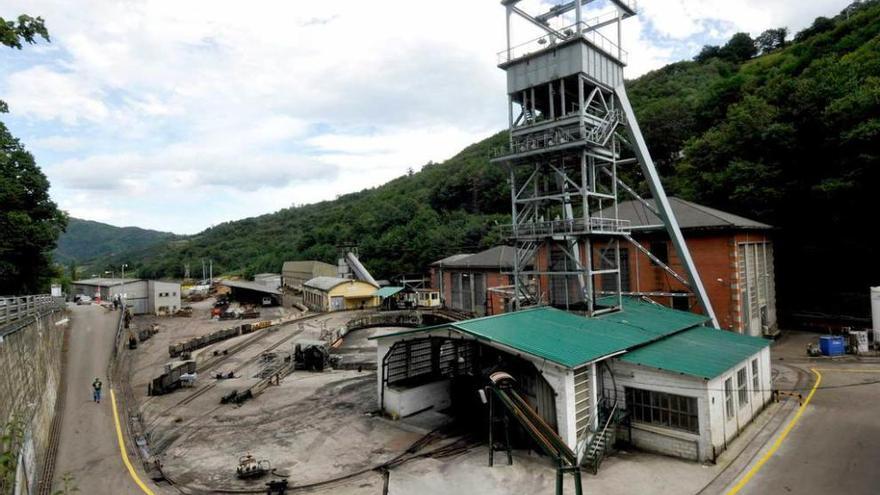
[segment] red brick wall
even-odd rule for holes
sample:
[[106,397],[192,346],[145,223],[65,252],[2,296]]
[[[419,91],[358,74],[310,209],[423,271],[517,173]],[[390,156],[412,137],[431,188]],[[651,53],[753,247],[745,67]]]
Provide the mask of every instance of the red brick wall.
[[[686,242],[721,327],[741,332],[742,327],[740,319],[739,286],[736,255],[736,244],[747,240],[751,242],[767,239],[767,235],[760,233],[747,233],[720,232],[687,235]],[[621,244],[628,249],[631,291],[658,292],[672,292],[685,291],[685,287],[660,267],[653,264],[649,258],[632,245]],[[670,266],[675,272],[684,277],[685,270],[670,241],[654,236],[633,236],[643,247],[650,248],[651,242],[666,242]],[[692,295],[688,301],[693,310],[699,313],[703,312]],[[672,306],[671,297],[659,297],[654,299],[661,304]]]
[[[452,272],[484,273],[486,277],[486,288],[487,314],[499,314],[504,312],[504,296],[488,290],[487,289],[508,286],[509,284],[509,275],[498,271],[474,269],[467,270],[450,268],[444,268],[442,272],[443,280],[443,288],[441,295],[445,306],[451,306],[452,290]],[[431,269],[431,280],[432,288],[440,289],[439,280],[439,270],[435,267]]]
[[[736,245],[742,242],[759,242],[770,240],[766,234],[759,232],[716,232],[710,233],[689,234],[686,241],[720,324],[723,328],[741,331],[739,288]],[[686,292],[685,287],[631,244],[624,242],[620,247],[627,248],[629,265],[631,291],[654,292]],[[675,272],[684,277],[685,271],[671,243],[667,239],[654,235],[633,236],[646,248],[650,248],[651,242],[666,242],[670,266]],[[469,270],[474,273],[481,271],[486,274],[487,288],[509,285],[509,276],[496,271]],[[499,314],[504,312],[504,296],[489,291],[487,295],[487,314]],[[446,302],[451,300],[451,270],[443,269],[443,292],[441,296]],[[548,266],[548,252],[542,248],[536,255],[535,270],[546,271]],[[540,286],[540,293],[546,295],[549,285],[549,276],[537,276]],[[431,268],[432,287],[439,288],[437,268]],[[694,297],[690,296],[687,301],[694,311],[702,313]],[[671,297],[657,297],[656,302],[672,307]],[[600,276],[595,279],[598,290],[602,290]],[[598,255],[599,244],[594,244],[594,260]]]

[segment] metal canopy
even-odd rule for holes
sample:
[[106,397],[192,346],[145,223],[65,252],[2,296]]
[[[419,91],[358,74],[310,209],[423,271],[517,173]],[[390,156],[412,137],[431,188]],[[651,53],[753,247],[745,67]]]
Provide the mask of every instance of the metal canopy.
[[593,318],[587,318],[554,308],[541,307],[425,328],[404,331],[372,337],[372,339],[385,339],[450,329],[480,340],[489,342],[570,368],[575,368],[594,361],[612,356],[705,323],[705,317],[641,301],[634,298],[626,298],[624,311]]
[[717,377],[753,356],[769,345],[770,340],[699,326],[674,335],[652,344],[632,351],[620,357],[621,361],[639,365],[692,376],[708,380]]

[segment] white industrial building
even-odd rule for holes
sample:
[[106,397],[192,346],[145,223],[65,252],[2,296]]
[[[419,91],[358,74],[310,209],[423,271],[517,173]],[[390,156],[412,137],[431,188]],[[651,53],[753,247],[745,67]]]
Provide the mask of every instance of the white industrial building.
[[621,311],[590,318],[546,307],[377,336],[377,384],[380,409],[395,419],[429,410],[478,416],[489,413],[472,405],[478,389],[489,384],[488,375],[501,370],[513,376],[525,401],[572,451],[582,458],[603,435],[610,444],[614,437],[647,450],[698,461],[713,460],[770,400],[770,341],[705,327],[706,317],[627,297]]
[[135,315],[142,314],[152,314],[161,315],[172,314],[181,308],[181,285],[176,282],[170,282],[129,278],[92,278],[72,282],[72,295],[84,295],[106,301],[112,301],[116,296],[124,295],[127,305]]

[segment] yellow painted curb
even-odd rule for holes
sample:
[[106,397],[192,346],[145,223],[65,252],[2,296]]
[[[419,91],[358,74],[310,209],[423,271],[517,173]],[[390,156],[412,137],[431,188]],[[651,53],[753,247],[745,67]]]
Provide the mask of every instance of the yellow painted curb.
[[799,408],[794,418],[788,424],[769,450],[761,458],[725,495],[735,495],[748,483],[778,449],[789,433],[799,420],[802,414],[814,395],[822,380],[822,375],[817,369],[813,368],[811,370],[816,376],[816,380],[807,398]]
[[134,482],[138,485],[145,494],[150,495],[155,495],[153,491],[142,481],[133,467],[129,460],[119,419],[118,414],[114,391],[110,389],[111,402],[117,437],[118,444],[120,449],[120,453],[122,460]]

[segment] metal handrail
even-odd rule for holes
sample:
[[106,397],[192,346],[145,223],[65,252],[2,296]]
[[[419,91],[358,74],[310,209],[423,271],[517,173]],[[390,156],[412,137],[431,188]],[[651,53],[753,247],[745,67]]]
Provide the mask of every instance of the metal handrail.
[[582,219],[545,221],[541,222],[532,222],[515,225],[510,224],[501,226],[501,232],[503,237],[547,237],[557,235],[569,235],[585,233],[596,233],[625,234],[631,232],[631,224],[629,220],[596,217],[592,217],[587,220]]
[[[607,434],[607,431],[615,418],[619,403],[619,399],[615,399],[615,400],[604,425],[601,430],[595,432],[590,442],[585,445],[582,458],[580,455],[579,458],[579,463],[583,461],[589,453],[594,441],[597,441],[602,438]],[[597,465],[596,468],[598,468],[599,458],[597,457],[596,461]],[[597,406],[596,414],[599,415],[599,410]]]
[[54,296],[50,294],[38,294],[40,295],[10,296],[0,298],[0,326],[34,316],[49,310],[57,309],[61,306]]
[[[578,38],[577,30],[578,22],[559,29],[553,34],[546,34],[507,49],[502,50],[497,53],[497,64],[503,64],[526,56],[532,53],[554,46],[558,43]],[[628,53],[593,27],[601,22],[598,16],[592,24],[588,21],[582,21],[580,37],[588,42],[599,50],[624,64],[627,64]]]

